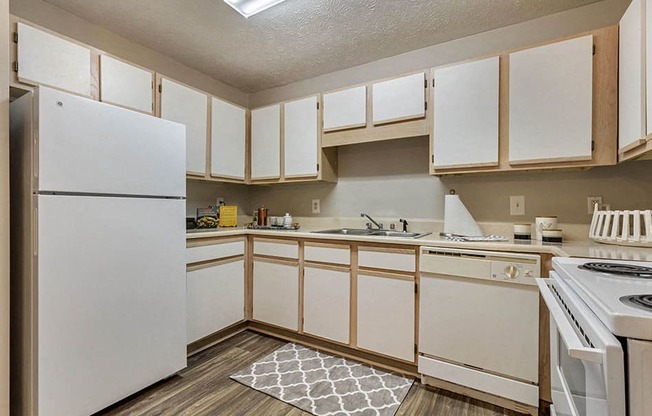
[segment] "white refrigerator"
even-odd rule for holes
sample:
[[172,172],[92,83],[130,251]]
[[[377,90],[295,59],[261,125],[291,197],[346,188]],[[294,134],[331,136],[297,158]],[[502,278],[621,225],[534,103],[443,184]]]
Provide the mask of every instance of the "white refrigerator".
[[186,367],[185,190],[185,126],[157,118],[47,88],[41,87],[11,103],[12,294],[12,414],[50,416],[90,415]]

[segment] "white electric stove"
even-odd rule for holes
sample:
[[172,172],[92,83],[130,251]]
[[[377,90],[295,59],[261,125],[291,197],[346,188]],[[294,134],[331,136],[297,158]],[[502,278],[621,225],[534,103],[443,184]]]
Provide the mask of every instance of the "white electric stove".
[[642,416],[652,414],[652,320],[652,263],[572,258],[554,258],[550,279],[538,279],[539,288],[551,314],[551,379],[553,402],[552,415],[563,416]]

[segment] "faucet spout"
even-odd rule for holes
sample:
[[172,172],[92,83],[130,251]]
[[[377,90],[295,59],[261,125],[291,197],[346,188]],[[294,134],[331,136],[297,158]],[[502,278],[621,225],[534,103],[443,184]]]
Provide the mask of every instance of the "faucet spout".
[[360,216],[364,218],[365,216],[370,222],[368,225],[368,229],[371,229],[371,223],[372,223],[379,229],[383,229],[383,224],[376,222],[375,220],[365,213],[361,213]]

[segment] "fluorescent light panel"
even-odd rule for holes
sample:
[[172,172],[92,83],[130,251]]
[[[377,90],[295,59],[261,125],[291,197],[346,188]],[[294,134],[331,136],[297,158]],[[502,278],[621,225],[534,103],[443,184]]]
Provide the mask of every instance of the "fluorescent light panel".
[[258,13],[276,5],[284,1],[285,0],[224,0],[224,2],[228,4],[244,17],[247,18]]

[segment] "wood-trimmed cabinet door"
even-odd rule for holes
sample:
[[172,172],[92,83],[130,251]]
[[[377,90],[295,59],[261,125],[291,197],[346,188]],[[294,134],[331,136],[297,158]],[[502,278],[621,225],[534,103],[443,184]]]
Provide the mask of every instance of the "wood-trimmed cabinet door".
[[592,157],[593,103],[593,35],[588,35],[572,39],[511,53],[509,57],[509,163],[513,165],[519,164],[576,161],[590,161]]
[[499,162],[499,83],[500,58],[497,56],[481,60],[433,69],[434,89],[434,97],[433,114],[434,126],[432,138],[434,169],[445,168],[487,166],[497,166]]
[[320,268],[305,266],[304,271],[304,317],[303,332],[345,344],[349,344],[350,332],[350,290],[351,278],[350,271],[333,269]]
[[358,276],[357,315],[357,347],[411,362],[415,361],[415,282],[411,280],[366,275],[361,271]]
[[309,97],[284,103],[284,178],[316,177],[318,173],[318,168],[320,148],[319,133],[319,96]]
[[299,268],[297,263],[254,259],[253,264],[253,319],[260,322],[266,323],[298,332],[299,306]]
[[90,49],[18,21],[17,28],[17,35],[18,39],[17,48],[18,80],[27,84],[49,86],[91,98],[92,78],[92,70],[91,66],[92,54]]
[[240,258],[234,261],[226,262],[212,266],[187,271],[187,340],[188,344],[192,343],[245,319],[245,278],[244,259]]
[[187,175],[205,177],[207,160],[206,156],[208,135],[208,96],[199,91],[165,78],[160,78],[160,114],[161,118],[186,125],[186,169]]
[[281,108],[280,104],[251,110],[251,180],[279,179],[281,174],[280,158],[281,154],[280,146],[281,140]]
[[104,54],[100,55],[100,101],[121,106],[149,114],[154,114],[154,86],[155,74],[151,71],[149,71]]
[[245,181],[246,144],[246,126],[247,120],[246,109],[216,98],[212,96],[211,101],[211,177]]
[[367,123],[367,86],[361,86],[335,91],[323,94],[323,131],[327,132],[357,128],[366,127]]
[[421,118],[425,118],[426,106],[426,80],[425,73],[418,73],[372,84],[372,119],[374,125],[378,125]]

